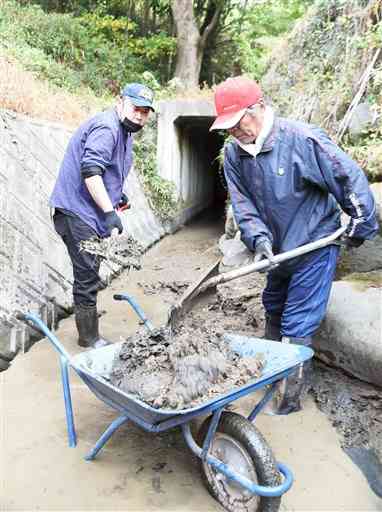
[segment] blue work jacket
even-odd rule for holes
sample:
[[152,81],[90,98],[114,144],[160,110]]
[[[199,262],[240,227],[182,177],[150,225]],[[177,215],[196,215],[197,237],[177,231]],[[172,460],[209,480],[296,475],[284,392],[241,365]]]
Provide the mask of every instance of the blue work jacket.
[[79,127],[70,140],[61,165],[56,183],[50,198],[50,206],[60,208],[79,217],[102,237],[108,233],[105,221],[105,215],[92,198],[81,174],[81,169],[94,166],[100,167],[104,171],[103,181],[113,206],[117,206],[120,200],[124,183],[132,165],[132,137],[120,121],[115,108],[110,110],[100,113],[88,120]]
[[257,157],[252,156],[234,142],[228,143],[225,150],[224,170],[229,189],[235,218],[241,232],[242,239],[248,248],[254,252],[257,243],[265,238],[270,239],[275,254],[291,250],[306,243],[314,241],[333,233],[340,225],[340,206],[351,218],[347,231],[350,236],[365,239],[372,239],[378,231],[375,202],[364,173],[354,161],[348,156],[320,129],[315,126],[282,118],[276,118],[272,129]]

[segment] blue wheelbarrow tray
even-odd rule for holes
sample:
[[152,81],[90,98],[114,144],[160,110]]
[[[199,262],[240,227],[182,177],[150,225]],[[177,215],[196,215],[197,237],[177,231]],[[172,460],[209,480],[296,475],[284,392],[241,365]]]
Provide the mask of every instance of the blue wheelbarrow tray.
[[[136,423],[145,430],[151,432],[161,432],[177,426],[181,427],[186,443],[194,454],[217,471],[223,473],[226,478],[239,484],[251,493],[270,498],[279,497],[291,488],[293,481],[293,475],[289,468],[281,463],[277,463],[277,468],[283,477],[281,484],[272,487],[260,485],[243,476],[208,452],[217,429],[222,412],[228,404],[264,387],[264,395],[256,405],[246,420],[253,422],[260,411],[272,397],[278,382],[288,376],[298,367],[313,356],[313,350],[307,347],[256,338],[233,333],[226,333],[224,337],[234,351],[243,357],[260,355],[264,358],[265,364],[261,376],[229,391],[205,401],[194,407],[177,410],[171,409],[157,409],[143,402],[139,398],[112,385],[109,380],[114,361],[122,347],[123,342],[83,352],[71,357],[59,340],[35,314],[27,313],[21,317],[31,322],[43,332],[59,354],[65,407],[69,446],[76,447],[76,434],[74,422],[69,377],[69,367],[73,369],[97,397],[117,411],[119,415],[104,432],[89,453],[85,456],[85,460],[93,460],[108,440],[121,425],[129,421]],[[195,442],[189,425],[192,419],[204,415],[212,415],[206,436],[201,447]]]

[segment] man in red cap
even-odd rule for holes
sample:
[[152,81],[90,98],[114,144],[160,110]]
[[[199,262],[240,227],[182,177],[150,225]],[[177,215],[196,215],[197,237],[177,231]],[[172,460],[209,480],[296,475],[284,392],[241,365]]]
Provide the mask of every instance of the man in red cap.
[[[302,122],[275,117],[272,109],[265,104],[261,89],[255,81],[245,77],[228,78],[215,89],[216,119],[210,130],[227,130],[231,137],[225,149],[224,167],[235,218],[241,233],[241,239],[255,255],[255,262],[265,257],[272,263],[274,254],[288,251],[331,234],[340,227],[340,207],[351,217],[343,240],[347,247],[358,247],[367,239],[373,238],[378,230],[375,202],[363,171],[319,128]],[[339,246],[334,244],[273,267],[267,275],[267,283],[263,293],[263,303],[266,314],[265,338],[308,346],[312,345],[312,338],[325,314],[339,250]],[[306,388],[310,365],[306,362],[304,369],[288,378],[278,412],[282,414],[300,410],[300,395]]]

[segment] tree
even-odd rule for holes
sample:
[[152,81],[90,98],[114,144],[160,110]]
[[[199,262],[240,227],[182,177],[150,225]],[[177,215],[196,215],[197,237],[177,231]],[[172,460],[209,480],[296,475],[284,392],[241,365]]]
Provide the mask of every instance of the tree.
[[[25,30],[25,36],[29,44],[43,50],[59,62],[68,65],[81,72],[81,81],[99,90],[105,81],[121,86],[127,79],[138,79],[144,70],[150,71],[160,83],[164,84],[173,77],[178,77],[186,87],[194,87],[202,83],[212,85],[237,74],[248,73],[259,80],[264,72],[274,40],[292,27],[294,23],[314,0],[33,0],[33,4],[40,4],[45,12],[49,13],[46,19],[34,13],[37,22]],[[16,0],[29,9],[30,0]],[[39,21],[44,21],[41,27]]]
[[175,73],[175,77],[179,78],[183,84],[189,87],[197,87],[199,83],[199,78],[203,56],[209,36],[217,27],[222,9],[222,3],[217,0],[209,0],[206,2],[199,1],[195,2],[199,8],[199,12],[204,10],[204,15],[199,29],[197,19],[194,12],[194,3],[190,0],[171,0],[171,6],[177,33],[177,56]]

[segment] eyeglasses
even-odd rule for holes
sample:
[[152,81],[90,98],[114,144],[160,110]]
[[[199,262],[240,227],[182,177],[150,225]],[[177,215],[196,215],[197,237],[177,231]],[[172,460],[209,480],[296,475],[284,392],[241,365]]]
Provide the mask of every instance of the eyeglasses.
[[241,129],[240,126],[240,124],[244,116],[248,113],[249,113],[252,115],[257,115],[259,108],[261,109],[262,107],[263,106],[259,103],[256,104],[251,106],[245,109],[245,110],[242,116],[236,124],[232,127],[227,130],[230,131],[235,131]]

